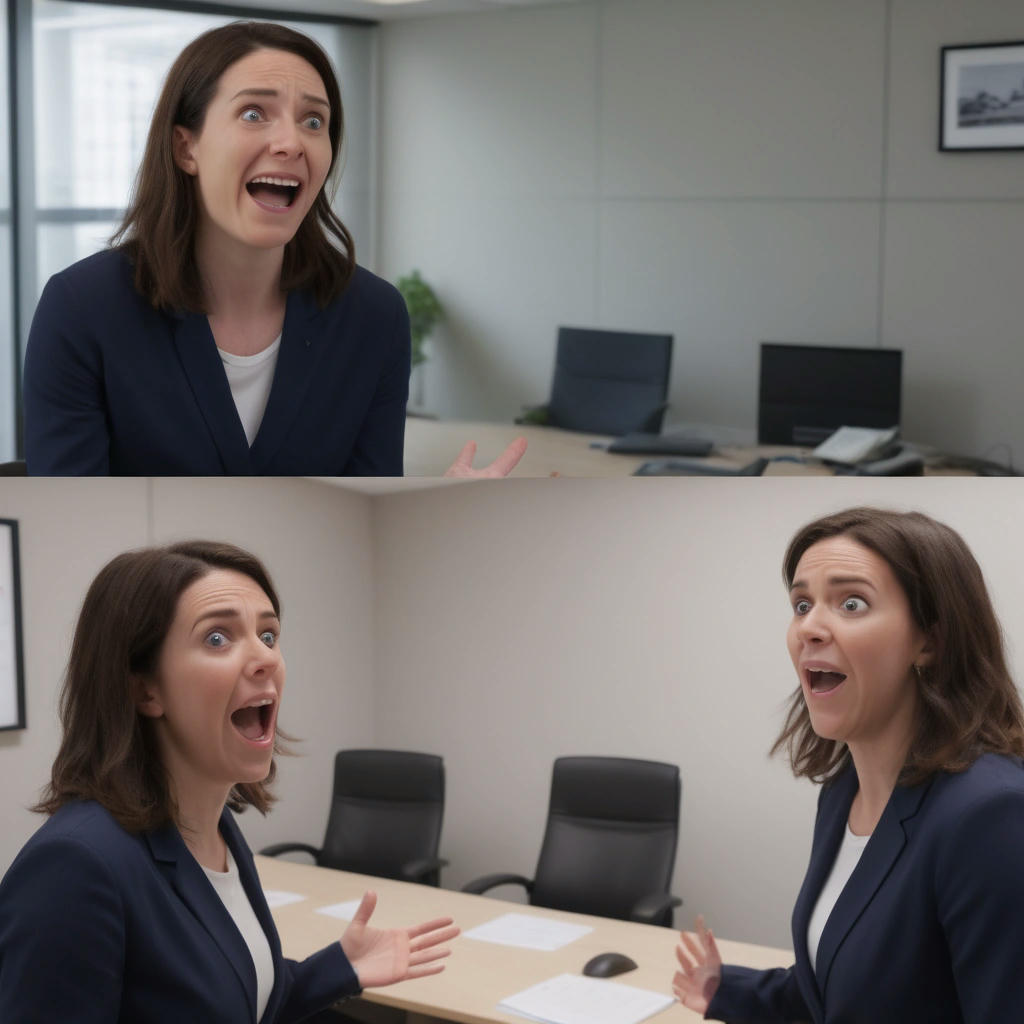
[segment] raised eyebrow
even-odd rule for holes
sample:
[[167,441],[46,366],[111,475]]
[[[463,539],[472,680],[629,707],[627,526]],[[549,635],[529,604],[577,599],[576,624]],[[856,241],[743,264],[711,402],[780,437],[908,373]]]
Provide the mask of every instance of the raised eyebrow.
[[[279,97],[279,90],[268,88],[247,88],[239,91],[228,101],[232,102],[242,96],[275,97]],[[330,111],[330,103],[325,99],[309,93],[303,93],[302,98],[307,102],[321,105]]]
[[[876,588],[870,579],[858,576],[833,576],[828,578],[826,582],[830,586],[858,585],[868,587],[873,590]],[[806,589],[807,585],[805,581],[801,580],[795,580],[788,590],[790,594],[799,589]]]
[[[197,618],[193,626],[193,630],[197,629],[203,623],[210,620],[238,619],[242,615],[237,608],[229,608],[213,609],[204,613]],[[259,621],[271,621],[279,624],[279,618],[276,613],[268,609],[258,614]]]

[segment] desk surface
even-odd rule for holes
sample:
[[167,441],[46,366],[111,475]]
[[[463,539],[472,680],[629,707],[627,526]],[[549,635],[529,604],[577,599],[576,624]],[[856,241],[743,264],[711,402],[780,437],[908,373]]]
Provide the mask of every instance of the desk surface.
[[[549,427],[479,422],[433,420],[410,416],[406,421],[404,465],[406,477],[442,476],[468,440],[477,441],[478,447],[475,466],[483,466],[496,458],[513,439],[522,436],[528,440],[528,450],[511,476],[518,477],[547,477],[553,474],[568,477],[624,477],[633,475],[642,463],[661,457],[612,454],[591,444],[607,445],[611,437],[583,434]],[[784,459],[768,463],[763,475],[831,476],[833,471],[818,460],[801,461],[810,455],[811,449],[782,446],[716,446],[714,453],[706,458],[689,460],[708,464],[740,468],[759,456]]]
[[[257,855],[256,862],[263,887],[305,894],[308,899],[272,910],[286,957],[301,959],[339,939],[347,922],[314,912],[317,907],[359,898],[367,888],[378,892],[378,904],[372,922],[384,927],[406,926],[439,916],[451,915],[464,932],[509,911],[592,925],[595,930],[554,953],[520,949],[459,937],[453,943],[445,971],[438,975],[366,992],[363,999],[464,1024],[522,1023],[523,1018],[497,1010],[499,1000],[561,973],[576,973],[596,953],[615,951],[631,956],[639,967],[615,980],[669,994],[677,933],[670,929],[530,907],[486,897],[321,868]],[[761,968],[787,966],[793,963],[791,951],[717,940],[725,961]],[[677,1003],[650,1019],[660,1024],[684,1024],[702,1019]]]

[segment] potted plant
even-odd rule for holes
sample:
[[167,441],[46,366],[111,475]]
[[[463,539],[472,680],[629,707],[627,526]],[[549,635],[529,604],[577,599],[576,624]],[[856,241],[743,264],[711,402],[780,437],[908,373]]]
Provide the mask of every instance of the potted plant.
[[409,274],[398,279],[396,285],[406,304],[410,320],[412,384],[413,404],[418,408],[423,406],[423,380],[422,371],[416,371],[426,360],[425,344],[436,324],[443,315],[443,309],[432,288],[422,278],[417,268]]

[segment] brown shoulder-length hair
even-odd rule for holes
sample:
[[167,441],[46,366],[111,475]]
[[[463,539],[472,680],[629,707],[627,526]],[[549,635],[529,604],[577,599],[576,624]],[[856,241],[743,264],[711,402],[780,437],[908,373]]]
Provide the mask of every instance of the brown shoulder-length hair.
[[[150,720],[137,712],[140,681],[156,672],[162,646],[174,619],[180,595],[191,584],[215,569],[231,569],[255,580],[280,616],[280,602],[266,569],[254,555],[230,544],[205,541],[191,541],[127,552],[116,557],[102,569],[88,589],[78,620],[58,705],[64,733],[49,782],[34,810],[50,814],[72,800],[97,800],[130,832],[152,829],[177,819],[176,809]],[[274,800],[268,787],[277,773],[274,761],[264,782],[236,784],[227,804],[238,812],[250,804],[265,814]],[[284,753],[275,740],[275,753]]]
[[157,310],[205,312],[203,288],[195,262],[194,244],[198,221],[198,201],[195,182],[174,160],[173,137],[176,124],[199,134],[222,73],[231,65],[258,49],[284,50],[303,58],[317,71],[325,87],[330,108],[328,127],[332,156],[327,185],[321,190],[293,238],[285,246],[281,280],[282,290],[310,290],[321,308],[343,292],[355,268],[354,242],[347,228],[332,210],[331,201],[337,182],[330,175],[339,165],[344,120],[339,86],[328,56],[314,40],[285,26],[269,23],[238,21],[202,34],[183,50],[169,71],[151,121],[146,146],[125,217],[110,243],[125,250],[134,266],[135,287]]
[[[935,649],[932,663],[915,676],[919,702],[917,726],[899,782],[913,786],[939,771],[962,772],[980,755],[987,752],[1024,756],[1024,718],[1020,697],[1007,667],[1001,631],[979,565],[964,541],[956,531],[924,514],[860,507],[844,510],[807,524],[791,539],[783,560],[783,577],[788,590],[792,585],[799,561],[808,548],[825,539],[845,535],[884,558],[906,595],[915,624],[930,636]],[[770,752],[787,749],[794,774],[820,783],[831,779],[845,767],[850,757],[845,744],[816,735],[801,690],[798,686],[790,702],[785,723]]]

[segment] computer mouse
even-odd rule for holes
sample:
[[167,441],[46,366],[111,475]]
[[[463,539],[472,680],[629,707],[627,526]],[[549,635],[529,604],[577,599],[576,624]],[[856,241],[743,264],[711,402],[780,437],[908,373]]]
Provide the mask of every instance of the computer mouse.
[[613,952],[609,952],[597,955],[587,962],[583,969],[583,975],[602,978],[612,977],[636,969],[638,965],[632,959],[625,955]]

